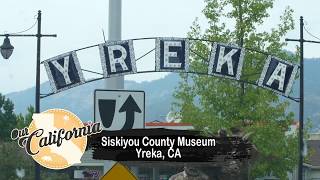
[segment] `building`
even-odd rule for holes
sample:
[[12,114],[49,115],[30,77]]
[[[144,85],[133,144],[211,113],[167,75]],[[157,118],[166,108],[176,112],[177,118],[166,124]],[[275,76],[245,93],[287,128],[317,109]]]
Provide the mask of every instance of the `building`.
[[[71,178],[78,179],[83,179],[85,176],[90,177],[93,179],[99,179],[103,176],[106,171],[112,167],[114,163],[113,161],[97,160],[92,159],[92,150],[87,150],[83,155],[81,159],[82,164],[76,164],[68,169],[71,175],[73,171],[73,177]],[[176,166],[168,166],[165,168],[161,168],[150,163],[147,164],[138,162],[133,162],[126,164],[135,174],[140,180],[149,180],[153,179],[168,180],[169,176],[178,172],[182,170],[184,165]],[[162,128],[171,129],[186,130],[190,130],[194,128],[191,123],[164,122],[156,121],[153,122],[149,122],[145,123],[145,128]]]
[[[133,171],[138,178],[140,180],[151,180],[155,179],[164,180],[168,180],[170,176],[182,170],[183,168],[183,164],[177,165],[172,165],[164,166],[163,165],[159,166],[159,163],[151,163],[135,162],[133,163],[127,163],[128,167]],[[165,122],[155,121],[153,122],[149,122],[145,123],[145,128],[163,128],[167,129],[186,130],[190,130],[194,129],[194,128],[191,123],[169,122]]]
[[307,147],[308,155],[308,157],[305,163],[304,164],[304,180],[320,180],[320,133],[312,133],[314,134],[310,134],[310,136],[306,143]]
[[[124,164],[128,166],[131,170],[139,179],[144,180],[150,180],[154,179],[167,180],[173,175],[184,170],[184,163],[169,163],[165,165],[159,163],[145,162],[125,162]],[[78,179],[84,178],[84,174],[88,175],[95,179],[99,179],[114,163],[113,161],[95,160],[92,159],[92,150],[87,150],[81,159],[81,164],[76,165],[72,166],[70,171],[73,172],[73,178]],[[310,156],[309,160],[304,163],[304,180],[320,180],[320,133],[316,134],[311,134],[309,139],[306,141],[307,149],[311,156]],[[164,128],[169,129],[190,130],[194,129],[192,124],[188,123],[174,122],[165,122],[156,121],[145,123],[145,128]],[[199,166],[205,174],[209,174],[215,171],[219,171],[219,169],[214,169],[217,167],[204,165],[204,167]],[[297,134],[297,130],[300,123],[294,122],[286,133],[288,135]],[[288,180],[297,180],[297,173],[296,169],[292,172],[288,172]],[[270,176],[259,178],[262,179],[278,179],[271,175]]]

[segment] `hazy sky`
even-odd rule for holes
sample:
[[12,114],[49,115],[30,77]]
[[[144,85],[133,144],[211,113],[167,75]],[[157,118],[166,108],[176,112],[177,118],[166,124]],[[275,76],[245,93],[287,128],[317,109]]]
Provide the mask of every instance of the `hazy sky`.
[[[103,42],[102,27],[107,37],[108,11],[108,0],[93,0],[89,1],[69,0],[57,0],[53,1],[45,0],[31,0],[25,1],[17,0],[1,1],[0,12],[0,33],[8,33],[17,32],[29,28],[35,21],[35,16],[38,10],[42,10],[42,29],[43,33],[54,33],[59,36],[56,38],[43,38],[41,59],[44,60],[68,51]],[[201,0],[122,0],[122,39],[161,36],[185,37],[195,17],[199,17],[201,26],[206,26],[206,21],[201,13],[205,3]],[[15,48],[13,54],[9,60],[5,60],[0,57],[0,92],[5,93],[22,90],[34,86],[35,79],[36,38],[31,38],[11,37],[11,43]],[[274,6],[274,9],[270,11],[271,16],[261,28],[266,29],[271,25],[277,24],[279,18],[285,7],[289,5],[293,8],[295,12],[294,17],[298,26],[299,16],[303,15],[307,23],[307,28],[315,35],[320,36],[319,0],[277,0]],[[98,55],[98,48],[92,48],[88,50],[77,52],[82,68],[102,72],[101,68],[100,59]],[[147,80],[151,80],[163,77],[166,73],[152,73],[154,74],[134,75],[126,76],[126,79],[134,80],[139,82]],[[135,52],[137,57],[154,47],[154,41],[135,42]],[[305,57],[320,57],[320,45],[314,44],[307,44],[305,48]],[[153,69],[154,65],[154,54],[151,54],[137,63],[138,69]],[[289,33],[288,38],[297,38],[299,34],[298,27],[296,25],[296,30]],[[47,76],[44,68],[42,66],[41,73],[41,82],[47,81]],[[290,43],[287,49],[292,50],[297,43]],[[36,33],[36,28],[33,29],[25,33]],[[89,74],[84,74],[88,78],[94,77]],[[306,34],[307,38],[315,40]],[[0,39],[0,44],[2,44],[3,39]]]

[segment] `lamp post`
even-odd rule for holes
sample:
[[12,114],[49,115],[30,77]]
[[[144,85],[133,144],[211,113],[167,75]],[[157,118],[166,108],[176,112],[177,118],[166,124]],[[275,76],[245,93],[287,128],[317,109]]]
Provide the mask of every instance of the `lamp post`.
[[305,42],[314,43],[320,43],[320,41],[315,41],[305,40],[304,37],[304,30],[303,32],[304,25],[304,21],[302,15],[300,18],[300,38],[298,39],[284,39],[287,41],[295,41],[300,43],[300,94],[299,113],[299,153],[298,172],[298,179],[301,180],[303,179],[303,152],[304,150],[303,143],[304,145],[303,138],[304,114],[304,44]]
[[8,59],[11,55],[13,51],[14,47],[12,46],[8,37],[8,34],[5,38],[2,46],[0,46],[0,50],[1,54],[2,55],[4,59]]
[[[9,37],[36,37],[37,39],[37,45],[36,66],[36,81],[35,102],[35,113],[39,113],[40,111],[40,62],[41,42],[41,38],[44,37],[57,37],[57,35],[55,34],[41,34],[41,12],[39,9],[37,19],[37,34],[0,34],[0,36],[4,36],[5,38],[2,46],[0,46],[0,52],[4,59],[9,59],[14,49],[10,42]],[[36,161],[35,163],[35,178],[36,180],[40,180],[40,166]]]

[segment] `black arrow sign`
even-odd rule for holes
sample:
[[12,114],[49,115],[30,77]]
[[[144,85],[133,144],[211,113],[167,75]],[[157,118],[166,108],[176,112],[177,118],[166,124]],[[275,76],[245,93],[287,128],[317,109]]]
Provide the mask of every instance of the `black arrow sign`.
[[126,121],[123,127],[122,126],[122,130],[132,129],[134,123],[135,115],[134,117],[135,112],[141,113],[142,112],[141,110],[134,99],[130,94],[129,96],[126,100],[122,106],[119,110],[119,112],[126,112]]
[[99,113],[101,118],[102,123],[105,128],[109,128],[112,124],[114,117],[115,112],[116,100],[104,99],[99,99],[98,102]]

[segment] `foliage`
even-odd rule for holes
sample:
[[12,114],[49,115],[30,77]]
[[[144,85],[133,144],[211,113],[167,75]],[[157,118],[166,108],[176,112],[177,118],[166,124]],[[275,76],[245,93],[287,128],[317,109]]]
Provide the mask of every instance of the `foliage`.
[[[23,179],[30,180],[34,179],[34,162],[31,156],[27,155],[24,149],[18,146],[16,141],[11,140],[10,136],[11,134],[11,130],[15,128],[21,129],[28,126],[32,120],[32,116],[34,112],[34,107],[30,105],[27,109],[27,112],[25,116],[21,115],[22,114],[17,115],[13,112],[14,108],[14,105],[11,100],[0,94],[0,126],[1,124],[0,137],[0,179],[4,179],[11,180],[19,179],[16,174],[16,169],[25,169],[25,175]],[[52,171],[47,173],[48,170],[41,172],[41,179],[70,179],[68,174],[58,173]]]
[[4,98],[6,97],[0,94],[0,128],[1,126],[0,133],[0,141],[5,141],[10,140],[11,130],[16,127],[18,117],[14,114],[14,105],[10,99]]
[[[10,141],[12,142],[0,142],[0,179],[13,180],[19,179],[17,175],[16,174],[16,169],[24,169],[25,171],[25,175],[23,179],[29,180],[33,180],[34,178],[34,166],[35,164],[31,156],[27,155],[24,149],[19,147],[15,141]],[[68,174],[58,173],[57,173],[53,171],[47,172],[50,170],[42,170],[41,173],[41,179],[55,179],[53,180],[62,179],[70,179]]]
[[27,109],[27,114],[24,116],[21,114],[16,115],[14,112],[14,106],[13,102],[0,93],[0,126],[2,127],[0,130],[0,141],[10,141],[11,139],[11,130],[15,128],[21,129],[22,128],[29,126],[29,125],[32,120],[32,116],[34,112],[34,107],[30,105]]
[[34,175],[34,164],[32,158],[28,155],[26,153],[24,149],[19,147],[16,141],[11,140],[11,130],[15,128],[21,128],[25,127],[29,125],[32,119],[32,115],[34,111],[32,106],[29,107],[27,115],[24,118],[21,114],[17,115],[14,112],[14,105],[11,100],[0,94],[0,123],[1,127],[0,132],[0,179],[17,179],[16,173],[16,169],[21,169],[21,168],[25,169],[26,174],[25,175],[25,179],[33,179]]
[[34,171],[34,164],[31,157],[30,156],[26,154],[25,150],[19,147],[15,141],[10,141],[12,142],[0,142],[0,161],[1,159],[0,168],[0,179],[7,179],[9,180],[14,179],[18,179],[16,173],[16,169],[21,169],[21,168],[25,169],[25,175],[26,179],[32,179]]
[[[226,79],[209,76],[200,76],[196,74],[181,74],[181,81],[175,92],[174,96],[176,100],[173,105],[180,111],[183,121],[192,123],[199,130],[209,129],[210,131],[215,132],[222,128],[228,129],[235,126],[240,127],[247,133],[252,133],[251,140],[258,149],[260,156],[254,163],[250,170],[252,178],[256,177],[260,177],[271,172],[282,179],[286,179],[287,171],[292,171],[297,161],[297,136],[286,136],[285,133],[292,122],[293,118],[293,113],[285,113],[289,103],[280,99],[275,93],[249,84],[245,84]],[[252,49],[269,53],[286,60],[293,61],[297,61],[298,57],[296,54],[291,54],[283,50],[285,45],[284,38],[287,32],[294,28],[293,17],[292,19],[293,10],[287,7],[280,19],[280,23],[269,31],[260,31],[257,27],[261,26],[269,15],[268,12],[273,6],[274,0],[205,0],[206,4],[203,13],[208,21],[208,28],[203,31],[197,21],[194,22],[188,35],[191,38],[207,39],[213,41],[225,43],[235,43],[246,48],[245,61],[241,79],[250,82],[255,82],[259,77],[266,59],[266,55],[249,50]],[[207,73],[207,62],[199,56],[208,57],[210,44],[205,42],[196,41],[191,44],[192,53],[190,71],[202,72]]]

